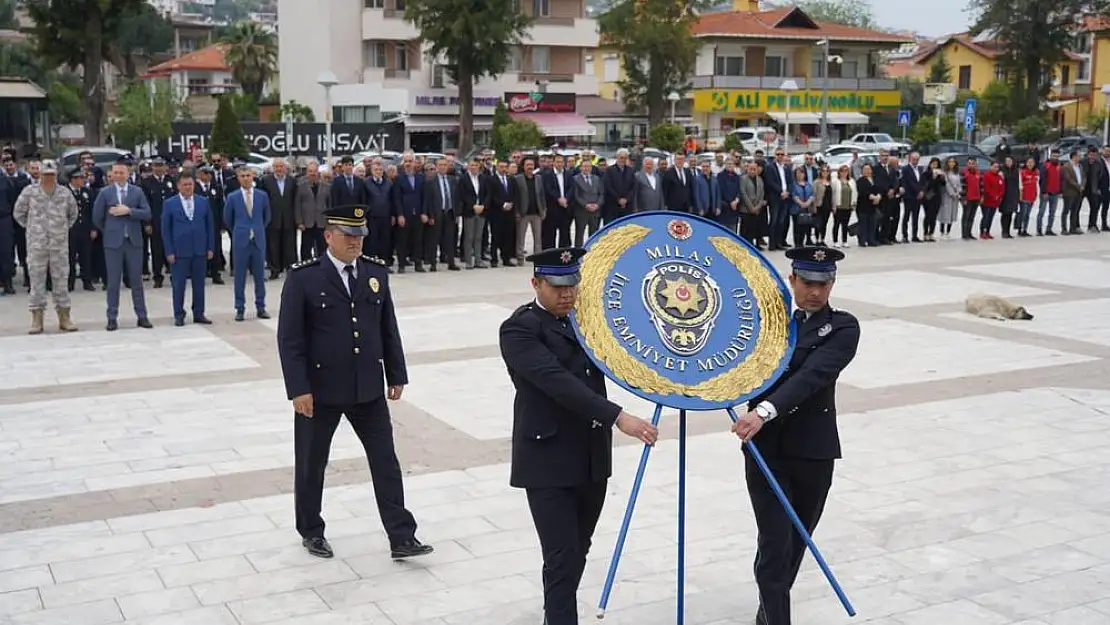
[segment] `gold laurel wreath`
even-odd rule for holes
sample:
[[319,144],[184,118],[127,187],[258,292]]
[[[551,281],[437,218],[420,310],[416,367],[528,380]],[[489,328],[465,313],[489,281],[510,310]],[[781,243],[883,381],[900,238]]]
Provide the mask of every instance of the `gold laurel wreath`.
[[728,237],[710,237],[709,241],[744,277],[757,301],[761,321],[760,332],[751,354],[739,365],[696,385],[679,384],[667,379],[627,352],[608,325],[605,316],[604,296],[607,278],[620,258],[630,249],[645,238],[652,230],[643,226],[630,224],[608,231],[597,240],[583,260],[578,300],[575,312],[579,327],[586,344],[604,363],[615,376],[631,386],[651,394],[692,396],[713,402],[723,402],[750,393],[764,384],[776,371],[789,345],[790,316],[773,275],[751,251]]

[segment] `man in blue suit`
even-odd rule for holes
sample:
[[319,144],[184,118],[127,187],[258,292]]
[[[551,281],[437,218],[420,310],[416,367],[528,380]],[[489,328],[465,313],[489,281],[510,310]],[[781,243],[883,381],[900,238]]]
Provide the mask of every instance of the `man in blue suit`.
[[266,228],[271,218],[267,194],[254,188],[253,171],[244,165],[237,170],[237,180],[240,188],[229,195],[224,208],[224,222],[231,236],[234,279],[234,292],[236,313],[235,321],[244,321],[246,275],[249,269],[253,277],[256,311],[258,319],[269,319],[270,315],[266,312],[265,303]]
[[107,274],[107,331],[118,330],[119,294],[122,273],[126,274],[139,327],[149,329],[153,327],[147,313],[142,283],[143,235],[144,222],[149,222],[152,216],[151,209],[141,188],[128,182],[129,168],[125,162],[118,162],[112,167],[111,175],[112,184],[103,188],[97,196],[93,209],[93,223],[102,234]]
[[177,178],[178,195],[170,197],[163,206],[160,233],[167,261],[170,267],[173,308],[175,326],[184,326],[184,302],[186,280],[192,281],[192,308],[194,323],[208,325],[212,323],[205,315],[205,281],[208,261],[213,258],[215,242],[212,213],[205,197],[194,194],[195,182],[191,171],[183,170]]

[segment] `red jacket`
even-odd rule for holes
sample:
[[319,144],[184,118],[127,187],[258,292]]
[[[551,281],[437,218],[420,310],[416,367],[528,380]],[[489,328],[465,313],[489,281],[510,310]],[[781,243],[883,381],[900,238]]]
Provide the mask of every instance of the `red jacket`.
[[1048,161],[1043,166],[1043,172],[1044,172],[1042,193],[1050,195],[1060,195],[1062,191],[1061,164],[1057,162]]
[[982,206],[986,208],[999,208],[1004,198],[1006,185],[1004,176],[1001,171],[997,172],[988,171],[984,177]]
[[963,181],[965,197],[965,201],[980,201],[982,198],[983,172],[979,170],[964,169],[963,174]]
[[1027,167],[1022,167],[1019,172],[1020,194],[1020,201],[1026,203],[1033,203],[1037,201],[1039,196],[1040,172],[1036,169],[1030,169]]

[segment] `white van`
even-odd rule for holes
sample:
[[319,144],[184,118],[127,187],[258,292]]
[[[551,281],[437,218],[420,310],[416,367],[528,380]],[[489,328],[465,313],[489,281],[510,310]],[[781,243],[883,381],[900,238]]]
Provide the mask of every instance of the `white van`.
[[774,150],[779,144],[779,139],[776,129],[769,127],[744,127],[732,130],[729,134],[738,136],[746,152],[750,154],[757,150],[763,150],[765,153]]

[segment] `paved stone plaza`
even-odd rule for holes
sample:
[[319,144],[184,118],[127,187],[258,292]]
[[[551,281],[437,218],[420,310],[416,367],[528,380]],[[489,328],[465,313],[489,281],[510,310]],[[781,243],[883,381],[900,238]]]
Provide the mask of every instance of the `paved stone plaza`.
[[[435,555],[403,565],[390,561],[360,446],[347,425],[336,437],[324,507],[337,559],[322,562],[304,553],[292,525],[292,414],[281,383],[272,322],[232,322],[231,286],[209,287],[210,327],[172,328],[169,289],[147,292],[156,329],[135,329],[125,293],[120,332],[104,333],[104,293],[75,293],[76,334],[27,337],[26,296],[0,298],[0,622],[6,625],[97,625],[122,622],[149,625],[539,625],[541,618],[540,556],[523,494],[506,486],[512,394],[496,345],[498,323],[529,296],[527,268],[393,277],[412,383],[392,409],[408,500]],[[830,503],[816,538],[865,622],[894,625],[1104,625],[1110,621],[1110,328],[1110,234],[970,243],[952,242],[849,251],[833,301],[860,316],[864,334],[857,359],[843,375],[838,398],[845,458],[838,466]],[[757,604],[752,572],[754,524],[744,490],[737,443],[723,414],[697,414],[691,421],[688,513],[687,622],[696,625],[750,623]],[[672,414],[651,462],[606,623],[648,625],[675,623],[677,452]],[[640,449],[621,439],[607,505],[580,595],[583,623],[591,622]],[[808,558],[794,594],[798,625],[836,625],[850,622],[815,566]],[[963,315],[963,298],[977,290],[1013,298],[1037,316],[1032,322],[988,322]],[[616,391],[623,405],[646,417],[651,407]],[[268,283],[272,313],[276,312],[280,283]]]

